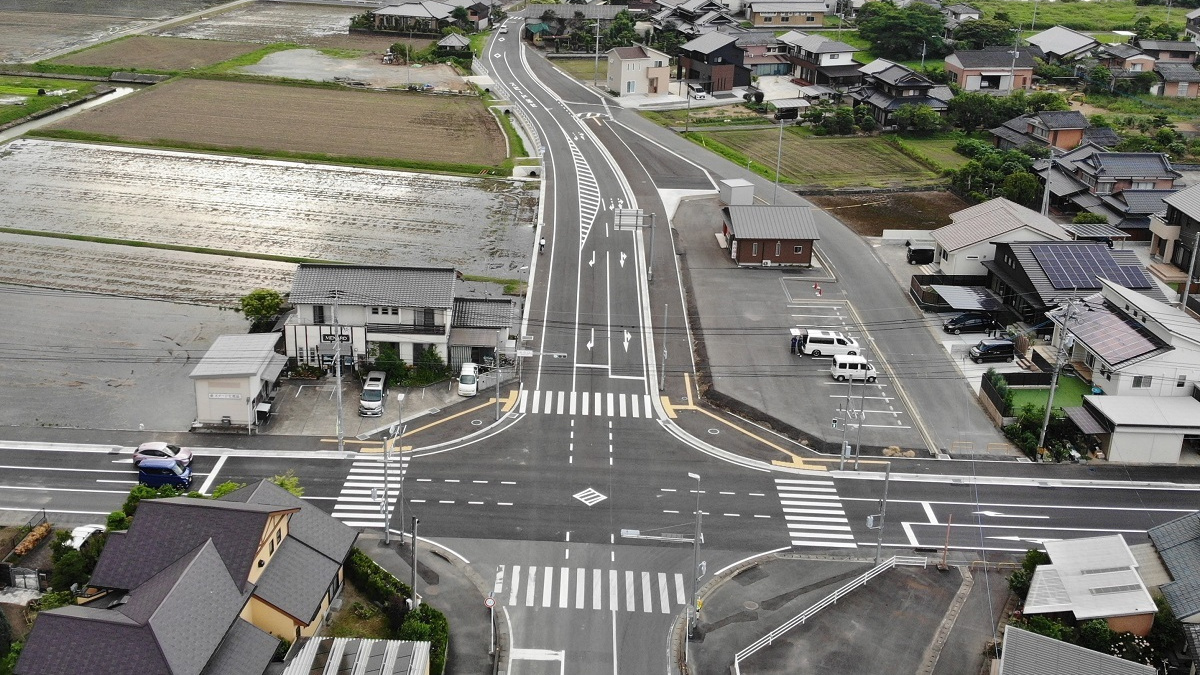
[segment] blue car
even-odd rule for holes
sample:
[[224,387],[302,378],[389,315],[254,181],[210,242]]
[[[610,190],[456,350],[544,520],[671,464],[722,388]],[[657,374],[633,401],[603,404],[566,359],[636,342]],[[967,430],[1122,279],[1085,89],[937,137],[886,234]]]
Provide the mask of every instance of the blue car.
[[175,459],[145,459],[137,466],[139,474],[139,483],[153,488],[169,485],[182,490],[188,490],[192,483],[192,472],[190,466],[183,466]]

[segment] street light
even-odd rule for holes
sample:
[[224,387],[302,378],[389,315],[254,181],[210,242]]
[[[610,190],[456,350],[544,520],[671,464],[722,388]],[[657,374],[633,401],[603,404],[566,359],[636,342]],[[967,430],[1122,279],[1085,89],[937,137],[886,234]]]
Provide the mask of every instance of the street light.
[[922,72],[925,67],[925,61],[927,49],[927,39],[941,39],[936,36],[931,36],[922,40],[921,66]]
[[701,478],[699,474],[688,472],[688,477],[696,480],[696,496],[695,529],[693,544],[692,597],[688,619],[688,638],[692,639],[694,626],[698,621],[698,603],[699,557],[699,550],[701,535],[701,526],[700,493]]
[[[398,446],[399,451],[403,453],[402,439],[404,430],[403,423],[402,408],[405,394],[398,391],[396,395],[398,411],[396,430],[393,435],[394,446]],[[398,500],[400,511],[401,534],[400,539],[401,546],[403,546],[404,504],[403,490],[404,472],[401,472]],[[385,447],[384,476],[385,494],[387,491],[391,448]],[[385,544],[389,543],[390,537],[390,509],[385,512]]]

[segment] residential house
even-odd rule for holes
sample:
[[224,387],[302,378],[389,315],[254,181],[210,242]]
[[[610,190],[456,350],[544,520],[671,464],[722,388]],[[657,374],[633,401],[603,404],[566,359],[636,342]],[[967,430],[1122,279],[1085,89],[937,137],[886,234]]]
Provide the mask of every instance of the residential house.
[[196,404],[196,416],[191,428],[220,427],[256,427],[270,412],[270,403],[280,375],[287,362],[287,357],[275,351],[280,339],[278,332],[241,335],[224,335],[217,338],[189,375],[194,385]]
[[470,39],[464,35],[457,33],[452,33],[437,41],[437,47],[440,52],[448,53],[470,51]]
[[1200,9],[1194,9],[1186,14],[1185,37],[1197,44],[1200,45]]
[[651,21],[656,28],[676,30],[685,35],[696,36],[716,31],[724,27],[736,26],[739,22],[726,6],[716,0],[657,0],[657,11],[651,15]]
[[667,95],[670,78],[670,58],[666,53],[641,45],[635,45],[628,47],[618,47],[609,50],[607,54],[607,80],[606,85],[609,91],[616,92],[619,96],[640,95],[652,97]]
[[952,81],[965,91],[1004,94],[1010,94],[1017,89],[1032,89],[1034,60],[1029,50],[1004,47],[991,47],[980,50],[964,50],[956,51],[945,58],[945,70]]
[[824,17],[827,10],[824,0],[750,0],[745,4],[747,18],[754,27],[788,28],[793,26],[812,27],[824,26]]
[[300,264],[295,274],[289,300],[296,310],[286,317],[284,328],[286,355],[300,363],[331,367],[335,356],[340,350],[344,367],[371,360],[379,344],[388,344],[395,348],[400,359],[412,364],[424,349],[434,349],[444,361],[448,355],[450,329],[456,279],[456,271],[449,268],[424,268],[351,265]]
[[1114,43],[1112,44],[1101,44],[1094,53],[1100,65],[1104,65],[1116,74],[1121,73],[1130,73],[1135,75],[1144,72],[1152,71],[1155,63],[1155,58],[1132,44],[1124,43]]
[[905,66],[889,62],[883,69],[860,69],[864,76],[862,84],[850,90],[849,95],[855,107],[866,106],[878,124],[885,129],[896,125],[893,115],[903,105],[927,105],[940,115],[944,115],[948,107],[948,101],[954,97],[949,88],[935,83]]
[[[462,363],[483,363],[489,358],[494,358],[498,348],[503,348],[509,339],[514,320],[515,304],[508,298],[461,298],[454,299],[454,309],[450,335],[450,364],[456,367]],[[501,353],[511,353],[506,349],[501,349]]]
[[[1134,250],[1110,249],[1106,244],[1087,241],[1029,241],[1023,242],[997,242],[994,259],[982,262],[988,273],[988,287],[1002,299],[1007,307],[1024,322],[1035,326],[1043,324],[1046,312],[1069,300],[1089,296],[1101,291],[1101,278],[1111,279],[1162,302],[1167,300],[1160,289],[1149,277]],[[1039,329],[1039,333],[1050,332]]]
[[1192,65],[1184,63],[1161,62],[1155,63],[1155,71],[1160,79],[1159,83],[1151,88],[1151,93],[1160,96],[1176,98],[1200,98],[1200,72]]
[[1157,63],[1177,63],[1195,66],[1200,48],[1194,41],[1136,40],[1136,45],[1142,52],[1155,59]]
[[738,266],[753,265],[767,267],[775,265],[811,265],[814,244],[819,237],[810,207],[760,206],[742,206],[732,205],[723,208],[723,227],[722,236],[727,245],[731,257]]
[[753,76],[787,76],[791,74],[792,66],[787,56],[787,46],[775,37],[775,31],[747,31],[736,33],[736,45],[745,52],[743,63],[750,69]]
[[[1195,185],[1166,196],[1163,200],[1166,205],[1165,213],[1151,218],[1151,256],[1165,264],[1152,266],[1152,273],[1167,282],[1181,284],[1188,278],[1190,269],[1193,283],[1189,294],[1200,293],[1200,287],[1194,283],[1200,276],[1199,270],[1191,270],[1200,240],[1200,185]],[[1189,298],[1188,309],[1200,314],[1200,303],[1194,294]]]
[[[1060,307],[1046,314],[1055,325],[1051,344],[1057,348],[1070,335],[1069,359],[1076,372],[1090,382],[1099,395],[1084,396],[1082,407],[1066,409],[1067,415],[1082,432],[1093,437],[1100,451],[1110,462],[1178,464],[1184,446],[1194,447],[1200,426],[1200,324],[1182,311],[1146,294],[1122,286],[1116,281],[1101,279],[1101,291]],[[1123,268],[1114,277],[1131,270]]]
[[863,78],[861,70],[862,65],[853,59],[858,49],[848,44],[820,35],[803,33],[798,31],[790,31],[778,37],[778,41],[785,46],[786,53],[792,67],[793,82],[807,86],[820,86],[844,89],[861,83]]
[[985,262],[995,258],[997,242],[1024,241],[1065,241],[1072,237],[1055,222],[1035,211],[1000,197],[961,210],[950,215],[951,223],[930,232],[936,247],[934,265],[940,273],[950,275],[987,275]]
[[965,21],[981,19],[982,15],[981,11],[975,8],[965,4],[956,4],[944,7],[940,10],[945,18],[945,26],[946,36],[949,37],[952,32]]
[[1102,618],[1114,633],[1130,632],[1145,637],[1152,628],[1157,606],[1138,573],[1138,563],[1121,534],[1114,534],[1080,539],[1048,540],[1041,543],[1052,562],[1036,566],[1023,609],[1023,615],[1068,615],[1078,622]]
[[142,500],[128,532],[111,532],[80,603],[40,613],[15,669],[22,675],[153,673],[257,675],[264,673],[281,639],[293,642],[316,634],[343,584],[343,566],[358,533],[267,480],[258,482],[216,500],[188,498]]
[[1091,126],[1085,116],[1077,111],[1043,111],[1037,113],[1025,114],[1007,121],[1001,126],[989,130],[997,147],[1003,150],[1018,149],[1027,145],[1048,146],[1062,150],[1070,150],[1084,142],[1086,133]]
[[997,675],[1047,675],[1047,663],[1053,663],[1054,675],[1096,675],[1101,672],[1107,675],[1157,675],[1156,668],[1090,649],[1025,630],[1010,624],[1005,627],[1001,653]]
[[378,31],[388,31],[430,33],[438,33],[455,22],[452,15],[456,6],[432,0],[414,0],[398,4],[390,5],[373,10],[374,22],[374,29]]
[[677,64],[677,79],[700,85],[708,93],[728,93],[736,87],[745,87],[751,85],[751,72],[743,63],[745,52],[736,45],[737,38],[732,35],[710,31],[680,46]]
[[[1147,532],[1159,557],[1169,573],[1171,580],[1158,588],[1167,599],[1176,618],[1195,629],[1200,627],[1200,568],[1195,564],[1200,558],[1200,512],[1194,512],[1151,528]],[[1193,635],[1189,635],[1190,653],[1194,654],[1200,645],[1193,642]],[[1195,637],[1200,637],[1200,633],[1194,633]]]
[[479,2],[466,6],[468,14],[467,18],[474,30],[479,31],[485,30],[490,27],[491,5]]
[[1037,47],[1048,60],[1061,63],[1069,63],[1090,54],[1099,44],[1097,40],[1085,34],[1060,26],[1055,26],[1028,38],[1026,42],[1031,45]]
[[1106,217],[1110,226],[1120,229],[1135,241],[1150,241],[1151,215],[1165,211],[1164,198],[1176,191],[1174,183],[1183,175],[1172,168],[1169,158],[1164,153],[1127,153],[1109,152],[1090,144],[1085,144],[1064,155],[1035,163],[1035,170],[1044,182],[1051,175],[1051,202],[1056,208],[1070,213],[1085,211]]

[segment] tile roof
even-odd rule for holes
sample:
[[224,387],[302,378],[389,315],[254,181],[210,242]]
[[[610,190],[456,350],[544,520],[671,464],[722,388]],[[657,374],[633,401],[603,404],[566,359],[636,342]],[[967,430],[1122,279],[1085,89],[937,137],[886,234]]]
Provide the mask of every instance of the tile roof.
[[1095,39],[1083,34],[1061,26],[1056,26],[1029,37],[1026,41],[1030,44],[1036,46],[1048,55],[1065,56],[1079,52],[1099,43]]
[[681,51],[691,51],[701,53],[710,53],[736,42],[736,37],[722,33],[713,31],[715,32],[706,33],[685,43],[679,47]]
[[1047,128],[1052,130],[1063,129],[1084,129],[1090,126],[1085,116],[1080,111],[1041,111],[1030,116]]
[[311,264],[300,264],[295,274],[289,299],[292,304],[331,304],[331,291],[340,291],[342,304],[432,308],[450,308],[453,302],[456,271],[449,268],[428,268]]
[[1097,152],[1077,162],[1076,166],[1086,173],[1102,177],[1164,178],[1180,178],[1181,174],[1173,169],[1169,160],[1164,153],[1143,152]]
[[200,675],[262,675],[270,663],[281,640],[239,618],[226,634],[224,639]]
[[[1032,246],[1044,246],[1067,247],[1072,246],[1093,247],[1100,258],[1109,257],[1117,267],[1133,267],[1145,271],[1135,252],[1131,250],[1110,250],[1103,244],[1087,241],[1066,241],[1052,242],[1043,242],[1019,242],[997,243],[998,248],[1007,247],[1017,262],[1017,266],[1025,277],[1043,307],[1055,306],[1070,299],[1093,295],[1101,286],[1098,280],[1093,285],[1086,288],[1064,289],[1055,288],[1032,252]],[[1151,287],[1137,290],[1161,302],[1165,297],[1159,289],[1151,283]],[[999,273],[993,261],[987,261],[984,266]]]
[[1174,193],[1176,190],[1138,190],[1126,189],[1115,195],[1105,195],[1104,201],[1114,207],[1122,209],[1124,213],[1138,215],[1150,215],[1163,212],[1166,208],[1164,198]]
[[459,48],[470,47],[470,39],[461,34],[453,33],[446,36],[437,42],[437,45],[442,47]]
[[893,85],[902,83],[906,84],[933,85],[932,81],[909,68],[899,64],[893,64],[893,65],[880,71],[873,73],[872,76],[880,81]]
[[320,609],[325,594],[337,575],[342,560],[332,560],[289,535],[279,546],[257,582],[254,595],[305,624],[311,623]]
[[1192,64],[1160,62],[1155,64],[1154,70],[1166,81],[1171,82],[1200,82],[1200,73]]
[[953,58],[959,66],[968,69],[1001,68],[1006,69],[1011,67],[1020,68],[1032,68],[1036,65],[1034,59],[1028,50],[1018,49],[1015,64],[1011,49],[984,49],[982,50],[958,50],[946,57],[947,63]]
[[951,224],[934,230],[931,234],[934,240],[946,250],[955,251],[1025,227],[1044,235],[1049,239],[1066,240],[1071,238],[1065,230],[1046,216],[1004,198],[1000,197],[967,208],[951,214]]
[[1183,189],[1165,198],[1164,202],[1170,205],[1195,219],[1200,220],[1200,184]]
[[645,58],[649,57],[641,46],[634,45],[636,46],[618,47],[612,49],[616,56],[623,60],[628,60]]
[[1200,575],[1168,583],[1160,587],[1163,594],[1169,602],[1173,612],[1177,617],[1185,618],[1200,614]]
[[510,326],[513,320],[514,304],[512,300],[497,298],[489,299],[467,298],[456,298],[451,328],[500,328]]
[[958,14],[971,14],[969,13],[981,14],[980,10],[965,4],[955,4],[942,8],[946,11]]
[[1169,51],[1192,52],[1196,52],[1200,50],[1196,43],[1189,41],[1140,40],[1137,45],[1143,50]]
[[1153,667],[1137,663],[1041,635],[1009,625],[1005,630],[1001,656],[1000,671],[1006,675],[1154,675],[1158,671]]
[[1109,127],[1089,127],[1084,130],[1084,136],[1085,142],[1089,142],[1093,144],[1107,148],[1113,147],[1121,142],[1121,137],[1115,130]]
[[[1196,511],[1159,525],[1150,528],[1147,533],[1153,543],[1160,552],[1173,547],[1192,541],[1200,541],[1200,511]],[[1183,575],[1173,575],[1178,577]]]
[[273,363],[278,361],[275,347],[281,339],[279,333],[260,333],[241,335],[226,335],[218,336],[188,377],[249,376],[264,373]]
[[1101,44],[1098,49],[1102,52],[1117,58],[1124,59],[1143,54],[1143,52],[1135,46],[1127,43],[1115,43],[1111,44]]
[[269,480],[261,480],[257,483],[247,486],[223,496],[219,501],[237,502],[272,507],[300,509],[290,517],[288,528],[290,538],[294,538],[332,559],[340,562],[347,556],[357,537],[357,532],[310,503],[292,494]]
[[798,31],[790,31],[778,37],[779,41],[789,45],[795,46],[812,53],[831,53],[854,52],[860,51],[851,45],[816,34],[808,34]]
[[735,237],[747,239],[779,239],[816,240],[820,239],[810,207],[802,206],[728,206],[723,209],[723,214]]
[[400,4],[391,5],[373,10],[376,15],[385,16],[397,16],[419,18],[448,19],[453,12],[454,6],[430,0],[420,0],[415,2],[408,2]]
[[826,13],[826,4],[821,0],[811,2],[807,1],[785,0],[751,0],[745,4],[754,12],[759,13],[779,12]]
[[879,58],[861,66],[859,69],[864,75],[870,75],[879,72],[896,65],[895,63],[883,58]]
[[169,499],[142,500],[139,504],[132,526],[115,550],[106,545],[93,573],[91,584],[98,587],[128,590],[136,588],[208,539],[212,540],[240,590],[247,588],[249,572],[270,514],[288,510],[283,507],[233,503],[226,501],[180,497]]

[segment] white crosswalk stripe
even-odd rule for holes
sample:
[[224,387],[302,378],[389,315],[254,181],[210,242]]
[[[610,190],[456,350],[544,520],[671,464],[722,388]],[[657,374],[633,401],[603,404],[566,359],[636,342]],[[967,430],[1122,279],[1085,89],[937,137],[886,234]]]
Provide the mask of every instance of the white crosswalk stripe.
[[[384,515],[378,500],[385,497],[385,470],[383,454],[369,455],[363,454],[353,462],[331,514],[349,527],[384,527]],[[387,467],[386,495],[390,513],[395,514],[400,493],[401,480],[407,471],[409,460],[407,455],[393,455]],[[395,528],[398,523],[391,523]]]
[[683,574],[656,572],[574,567],[503,565],[497,567],[496,588],[507,589],[507,593],[496,593],[496,598],[510,606],[521,606],[539,609],[564,609],[618,611],[668,614],[687,605]]
[[775,482],[792,546],[803,546],[825,548],[857,548],[857,544],[833,482],[828,480],[776,478]]
[[520,413],[570,415],[653,419],[654,413],[651,396],[647,394],[599,393],[529,390],[522,389],[519,393],[515,410]]

